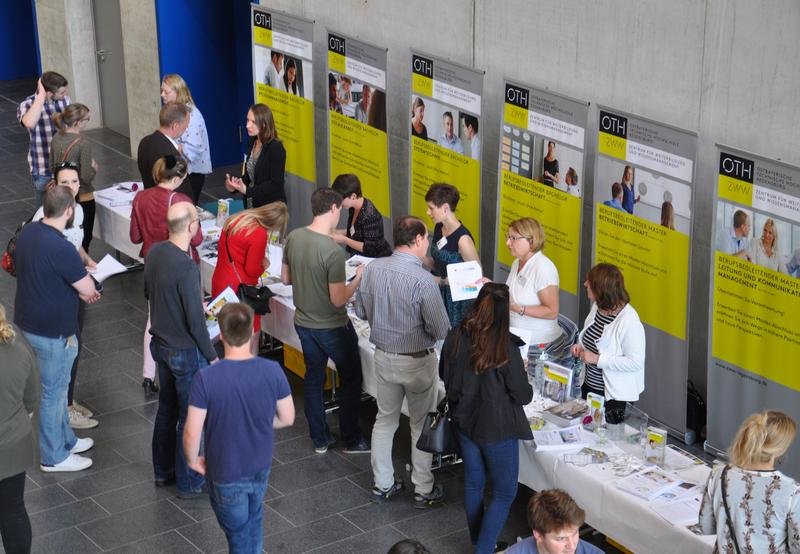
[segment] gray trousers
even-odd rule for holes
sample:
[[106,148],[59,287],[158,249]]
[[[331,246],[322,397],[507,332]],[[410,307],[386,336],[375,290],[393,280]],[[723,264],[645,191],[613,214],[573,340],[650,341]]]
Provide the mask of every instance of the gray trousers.
[[411,455],[413,467],[412,478],[416,493],[425,495],[431,492],[434,482],[432,470],[432,455],[418,450],[415,446],[419,437],[426,415],[436,407],[438,390],[438,364],[435,352],[420,358],[387,353],[376,348],[374,360],[376,369],[377,391],[376,396],[378,411],[372,435],[371,462],[375,485],[384,490],[392,486],[394,482],[394,469],[392,461],[393,439],[398,426],[403,400],[407,399],[410,424],[412,450]]

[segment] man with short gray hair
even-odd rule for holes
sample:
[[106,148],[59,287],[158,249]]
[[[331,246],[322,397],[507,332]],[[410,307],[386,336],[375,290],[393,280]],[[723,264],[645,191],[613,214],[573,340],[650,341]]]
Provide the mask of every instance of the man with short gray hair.
[[[177,140],[187,129],[190,117],[188,109],[185,105],[174,102],[168,102],[162,106],[159,115],[159,128],[151,134],[142,138],[138,146],[137,155],[137,162],[144,188],[150,188],[156,185],[153,175],[153,166],[158,159],[171,155],[177,157],[182,155],[182,147],[178,144]],[[185,182],[176,190],[191,196],[189,183]]]

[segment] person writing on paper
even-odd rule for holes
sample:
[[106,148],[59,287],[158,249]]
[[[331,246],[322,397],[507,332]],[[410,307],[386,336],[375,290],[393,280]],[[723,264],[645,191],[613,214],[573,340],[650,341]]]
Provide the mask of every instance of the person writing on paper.
[[547,149],[547,153],[543,161],[543,170],[542,181],[545,185],[553,187],[560,182],[559,167],[559,163],[555,155],[556,143],[553,141],[548,141]]
[[455,213],[460,197],[458,189],[445,183],[434,183],[426,194],[427,214],[435,224],[430,257],[427,261],[427,265],[433,268],[451,324],[455,326],[460,323],[471,301],[453,301],[447,278],[447,265],[467,261],[475,261],[480,263],[471,233],[457,218]]
[[[217,247],[217,260],[212,279],[212,297],[216,297],[228,286],[236,293],[240,284],[257,285],[259,278],[269,266],[267,251],[271,232],[276,231],[282,241],[288,220],[288,208],[284,202],[274,202],[261,207],[243,211],[228,218],[223,227]],[[253,333],[250,339],[250,352],[257,356],[260,336],[261,322],[260,316],[254,315]],[[274,273],[279,274],[280,268],[273,268]]]
[[273,50],[270,53],[270,61],[267,65],[264,77],[264,82],[266,85],[279,90],[284,90],[283,73],[284,54]]
[[622,206],[626,212],[633,215],[635,204],[640,201],[640,196],[635,195],[634,186],[634,171],[631,165],[626,165],[624,168],[621,184],[623,192]]
[[719,246],[719,250],[725,253],[739,257],[745,257],[747,251],[750,243],[749,234],[750,236],[750,219],[747,213],[741,209],[737,209],[733,215],[733,225],[725,239]]
[[411,116],[411,134],[424,140],[428,141],[427,129],[423,122],[425,111],[425,104],[421,97],[416,97],[412,103]]
[[765,222],[762,229],[762,235],[760,239],[751,240],[748,248],[744,256],[754,264],[785,274],[789,273],[778,251],[778,229],[773,219],[769,218]]
[[586,372],[582,390],[583,399],[591,392],[605,397],[606,420],[610,423],[621,423],[624,417],[626,402],[636,402],[645,385],[645,333],[637,312],[631,305],[622,274],[618,267],[602,262],[590,270],[584,283],[592,307],[576,344],[572,348],[573,356],[580,357],[585,364]]
[[278,135],[271,109],[264,104],[259,103],[251,106],[247,113],[246,127],[249,138],[248,152],[245,159],[245,171],[241,178],[226,174],[225,187],[230,192],[238,191],[244,195],[245,209],[256,208],[269,203],[278,201],[286,203],[286,194],[284,188],[286,156],[286,151]]
[[[494,552],[497,539],[504,525],[517,491],[519,467],[519,440],[532,440],[532,433],[523,409],[532,399],[533,392],[527,378],[519,348],[522,342],[509,332],[509,289],[505,284],[485,283],[469,313],[460,325],[449,332],[443,345],[439,368],[440,376],[443,380],[464,463],[464,505],[472,544],[478,554]],[[484,510],[484,491],[488,473],[491,480],[491,497]]]
[[445,111],[442,118],[443,132],[438,141],[438,144],[443,147],[463,155],[464,153],[464,149],[460,139],[455,133],[454,119],[452,113],[449,111]]
[[613,182],[611,189],[612,199],[603,202],[604,205],[621,211],[626,211],[622,204],[623,196],[623,191],[622,186],[617,182]]
[[532,331],[531,344],[538,345],[551,343],[562,336],[562,331],[558,323],[559,303],[559,273],[553,262],[542,253],[545,243],[545,233],[539,222],[532,218],[523,218],[511,222],[506,237],[506,245],[514,258],[506,283],[509,288],[511,297],[510,308],[510,326]]
[[374,258],[390,256],[392,251],[384,236],[383,217],[371,201],[362,196],[360,180],[355,174],[343,174],[336,177],[331,188],[343,196],[342,207],[348,209],[347,226],[345,230],[335,230],[332,236],[336,242],[345,245],[349,254],[361,253],[365,256]]
[[716,552],[781,553],[800,552],[800,483],[775,469],[776,461],[779,465],[796,436],[796,422],[781,411],[769,410],[749,416],[740,427],[729,450],[729,464],[719,464],[713,468],[706,485],[699,514],[699,524],[702,534],[717,535]]

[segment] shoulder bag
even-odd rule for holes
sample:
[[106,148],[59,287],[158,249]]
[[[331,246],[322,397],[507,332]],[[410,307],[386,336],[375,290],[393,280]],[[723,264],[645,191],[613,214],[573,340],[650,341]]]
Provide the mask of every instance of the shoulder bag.
[[446,396],[438,405],[436,411],[428,413],[426,417],[418,440],[416,446],[417,449],[428,453],[445,455],[456,454],[460,455],[460,447],[451,418],[448,398]]
[[727,465],[722,472],[720,480],[721,482],[721,494],[725,511],[727,524],[735,550],[736,554],[740,554],[740,550],[735,531],[732,522],[727,500],[726,482],[725,479],[728,471],[731,465]]
[[257,286],[244,284],[236,269],[235,265],[229,252],[228,243],[230,236],[227,231],[225,232],[226,242],[225,248],[228,260],[239,282],[236,293],[240,301],[247,304],[254,310],[257,315],[264,315],[271,312],[269,304],[269,301],[274,295],[268,287],[264,286],[259,287]]

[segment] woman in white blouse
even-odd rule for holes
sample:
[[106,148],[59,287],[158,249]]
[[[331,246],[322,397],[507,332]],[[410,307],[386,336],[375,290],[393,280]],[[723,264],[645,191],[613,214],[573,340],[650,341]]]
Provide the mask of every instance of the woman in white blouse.
[[542,253],[545,242],[545,234],[539,222],[532,218],[521,218],[510,223],[506,238],[506,244],[515,260],[512,264],[509,276],[506,282],[510,292],[510,325],[532,332],[531,345],[549,344],[563,335],[558,323],[559,303],[559,274],[553,262]]
[[748,249],[744,252],[747,259],[755,264],[781,273],[788,274],[787,268],[778,251],[778,233],[777,228],[773,219],[769,218],[765,222],[763,226],[761,239],[751,240]]
[[208,134],[203,116],[195,104],[188,87],[183,78],[177,74],[167,74],[163,79],[161,86],[161,98],[164,103],[173,102],[184,104],[189,108],[190,114],[189,124],[186,130],[177,140],[182,154],[189,162],[188,170],[189,174],[187,179],[190,184],[193,203],[198,205],[206,175],[212,172]]

